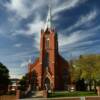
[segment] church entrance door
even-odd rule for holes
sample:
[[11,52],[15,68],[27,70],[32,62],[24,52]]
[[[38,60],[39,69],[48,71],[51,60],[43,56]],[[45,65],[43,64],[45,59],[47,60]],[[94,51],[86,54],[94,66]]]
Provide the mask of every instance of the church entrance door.
[[45,88],[46,90],[50,90],[51,88],[50,84],[50,80],[47,76],[47,79],[46,77],[44,82]]

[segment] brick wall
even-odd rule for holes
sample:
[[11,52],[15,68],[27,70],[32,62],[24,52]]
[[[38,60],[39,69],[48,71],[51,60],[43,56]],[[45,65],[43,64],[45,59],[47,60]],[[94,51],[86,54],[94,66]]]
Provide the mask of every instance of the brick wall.
[[6,95],[2,95],[4,96],[0,96],[0,100],[16,100],[16,96]]

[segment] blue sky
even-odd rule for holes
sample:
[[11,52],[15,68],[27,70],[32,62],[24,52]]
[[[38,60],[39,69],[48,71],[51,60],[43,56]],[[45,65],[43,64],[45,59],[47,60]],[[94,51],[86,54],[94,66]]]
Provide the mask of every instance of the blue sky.
[[[13,77],[19,77],[23,75],[23,74],[27,72],[27,65],[29,62],[31,58],[32,62],[39,56],[39,52],[40,32],[41,28],[44,28],[48,10],[48,4],[49,0],[0,0],[0,61],[8,67],[10,71],[10,76]],[[52,0],[52,19],[53,25],[57,31],[59,44],[59,51],[65,59],[74,58],[79,55],[82,54],[99,54],[100,52],[100,0]]]

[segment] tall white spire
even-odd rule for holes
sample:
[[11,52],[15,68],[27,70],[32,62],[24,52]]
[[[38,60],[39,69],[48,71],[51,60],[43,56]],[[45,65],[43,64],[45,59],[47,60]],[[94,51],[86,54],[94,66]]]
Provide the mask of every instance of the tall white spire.
[[52,26],[52,21],[51,8],[51,3],[49,3],[48,10],[47,18],[46,21],[45,26],[45,30],[48,28],[50,28],[51,30]]

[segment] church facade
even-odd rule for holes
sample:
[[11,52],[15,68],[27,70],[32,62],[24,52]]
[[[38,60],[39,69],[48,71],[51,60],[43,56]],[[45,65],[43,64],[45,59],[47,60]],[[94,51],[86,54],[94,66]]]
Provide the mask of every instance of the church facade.
[[[39,58],[37,58],[35,62],[32,65],[31,62],[28,66],[29,80],[32,86],[32,81],[35,80],[38,82],[35,82],[37,86],[40,90],[48,89],[49,90],[63,90],[68,88],[68,84],[70,84],[70,78],[69,65],[67,61],[59,54],[58,47],[58,36],[56,32],[52,27],[51,29],[51,23],[49,22],[50,20],[50,12],[49,14],[49,18],[47,19],[47,23],[48,23],[46,28],[44,29],[46,30],[41,30],[40,47],[40,53]],[[33,75],[34,71],[36,74],[36,79],[34,79],[34,73]]]

